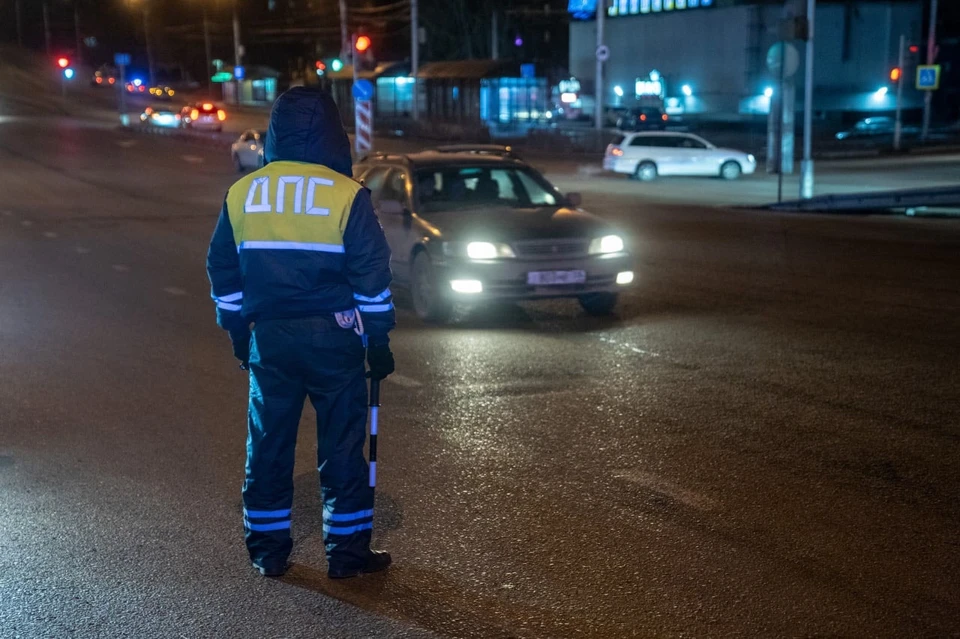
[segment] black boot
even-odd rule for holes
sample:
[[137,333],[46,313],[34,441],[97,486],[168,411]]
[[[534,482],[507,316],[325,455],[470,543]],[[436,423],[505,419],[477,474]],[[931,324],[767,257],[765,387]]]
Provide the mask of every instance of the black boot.
[[286,560],[271,559],[267,558],[258,562],[253,562],[254,567],[259,571],[262,576],[275,578],[283,576],[287,571],[289,566]]
[[332,579],[344,579],[358,576],[362,574],[371,573],[382,571],[392,564],[392,560],[391,555],[385,551],[368,550],[368,555],[363,565],[350,568],[345,568],[337,566],[330,566],[328,570],[328,577]]

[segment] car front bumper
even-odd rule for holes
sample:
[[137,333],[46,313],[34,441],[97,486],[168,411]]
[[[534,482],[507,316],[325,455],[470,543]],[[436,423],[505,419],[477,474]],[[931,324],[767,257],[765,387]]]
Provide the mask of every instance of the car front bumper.
[[[513,258],[487,261],[449,260],[435,265],[440,288],[446,296],[458,302],[477,302],[493,300],[528,300],[577,297],[589,294],[622,292],[637,280],[632,256],[627,253],[619,253],[608,256],[594,256],[556,260],[528,260]],[[528,274],[532,272],[559,272],[582,271],[586,274],[584,283],[568,284],[536,285],[528,284]],[[451,285],[452,281],[470,281],[482,283],[482,291],[474,293],[461,293],[454,291]],[[631,272],[630,283],[617,284],[619,274]]]

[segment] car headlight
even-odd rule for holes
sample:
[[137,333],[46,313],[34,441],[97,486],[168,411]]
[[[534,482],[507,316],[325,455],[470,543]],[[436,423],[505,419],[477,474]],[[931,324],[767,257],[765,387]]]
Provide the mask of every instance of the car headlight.
[[515,254],[511,247],[507,244],[503,243],[481,242],[470,242],[465,244],[456,242],[444,243],[444,253],[451,256],[460,257],[466,256],[470,259],[479,260],[489,260],[501,258],[514,258]]
[[592,240],[589,249],[589,254],[609,254],[618,253],[624,251],[625,245],[623,239],[617,235],[608,235]]
[[756,159],[754,155],[752,154],[747,154],[747,159],[750,164],[754,164],[756,163]]

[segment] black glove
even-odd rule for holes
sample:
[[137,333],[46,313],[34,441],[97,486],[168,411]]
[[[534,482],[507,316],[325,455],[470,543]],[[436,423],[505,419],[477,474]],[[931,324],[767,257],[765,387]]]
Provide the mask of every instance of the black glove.
[[247,370],[249,366],[250,344],[251,334],[248,328],[244,327],[245,328],[228,331],[232,342],[234,356],[241,362],[240,369]]
[[367,362],[370,369],[367,376],[376,380],[383,380],[395,371],[395,364],[393,355],[388,344],[369,346],[367,353]]

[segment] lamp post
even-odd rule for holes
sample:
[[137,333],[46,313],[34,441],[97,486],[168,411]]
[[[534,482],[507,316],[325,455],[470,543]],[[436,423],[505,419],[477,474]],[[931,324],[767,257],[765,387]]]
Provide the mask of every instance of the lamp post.
[[814,165],[812,157],[812,139],[814,63],[814,44],[816,0],[807,0],[807,32],[805,70],[804,117],[803,158],[801,164],[800,199],[809,199],[813,197],[814,191]]

